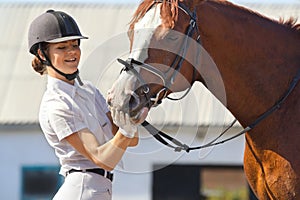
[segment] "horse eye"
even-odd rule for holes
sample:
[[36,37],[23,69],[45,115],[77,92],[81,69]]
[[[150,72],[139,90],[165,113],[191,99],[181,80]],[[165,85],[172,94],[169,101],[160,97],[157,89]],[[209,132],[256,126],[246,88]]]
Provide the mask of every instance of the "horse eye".
[[170,35],[166,37],[168,40],[175,41],[178,39],[178,36],[176,36]]

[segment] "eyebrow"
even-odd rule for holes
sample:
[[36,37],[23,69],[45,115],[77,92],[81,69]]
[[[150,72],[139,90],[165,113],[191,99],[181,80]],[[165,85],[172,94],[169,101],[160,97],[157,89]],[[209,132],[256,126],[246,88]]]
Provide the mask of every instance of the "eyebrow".
[[61,43],[68,43],[69,41],[74,42],[76,42],[78,40],[76,39],[72,40],[71,40],[60,42]]

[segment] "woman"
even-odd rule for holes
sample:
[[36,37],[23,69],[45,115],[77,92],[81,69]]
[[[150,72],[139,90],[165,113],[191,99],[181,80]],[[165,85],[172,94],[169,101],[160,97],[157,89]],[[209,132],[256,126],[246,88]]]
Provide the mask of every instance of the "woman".
[[[50,10],[36,18],[31,24],[29,30],[29,51],[35,56],[32,62],[33,69],[42,75],[48,73],[48,79],[47,89],[43,97],[40,108],[39,119],[41,127],[49,144],[53,147],[61,165],[60,173],[65,177],[65,181],[53,199],[59,200],[100,199],[111,199],[112,171],[121,159],[127,147],[137,145],[138,141],[137,134],[137,123],[131,122],[129,116],[121,111],[113,110],[112,116],[101,93],[91,84],[87,82],[82,83],[78,74],[78,66],[81,54],[80,45],[80,40],[88,38],[81,35],[79,28],[73,18],[64,12]],[[146,113],[139,122],[144,121]]]

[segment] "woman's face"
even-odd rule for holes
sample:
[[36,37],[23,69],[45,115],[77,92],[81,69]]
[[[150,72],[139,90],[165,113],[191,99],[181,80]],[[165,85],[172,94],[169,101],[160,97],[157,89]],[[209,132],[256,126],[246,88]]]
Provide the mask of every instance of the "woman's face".
[[50,59],[53,66],[64,73],[69,74],[70,74],[74,73],[77,69],[80,59],[81,55],[81,51],[79,45],[78,40],[71,40],[67,41],[58,43],[50,43],[48,48],[48,52],[49,58]]

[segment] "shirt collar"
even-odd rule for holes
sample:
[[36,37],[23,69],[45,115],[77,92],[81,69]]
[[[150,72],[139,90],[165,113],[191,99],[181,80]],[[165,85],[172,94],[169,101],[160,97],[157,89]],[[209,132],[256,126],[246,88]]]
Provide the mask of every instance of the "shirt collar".
[[78,83],[75,81],[74,85],[72,85],[66,82],[56,78],[52,77],[48,75],[48,79],[47,88],[52,89],[56,89],[60,90],[64,92],[73,98],[75,95],[76,91],[79,87]]

